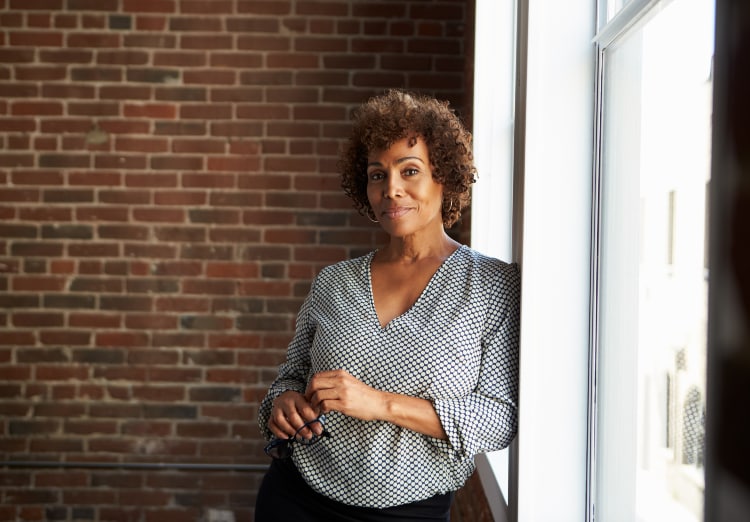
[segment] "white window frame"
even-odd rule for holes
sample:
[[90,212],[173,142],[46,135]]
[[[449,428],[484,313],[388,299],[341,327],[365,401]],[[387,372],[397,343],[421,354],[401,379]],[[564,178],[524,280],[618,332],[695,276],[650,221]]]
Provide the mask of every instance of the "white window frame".
[[[508,494],[508,521],[579,521],[585,519],[587,482],[589,311],[594,85],[595,56],[592,41],[596,25],[596,9],[594,0],[518,0],[519,32],[514,127],[512,179],[504,179],[504,189],[512,193],[496,200],[476,198],[472,210],[472,233],[476,233],[478,250],[483,248],[481,227],[490,227],[498,232],[504,247],[521,266],[522,280],[520,399],[519,435],[512,450]],[[510,200],[514,202],[510,220],[495,212],[487,215],[487,204],[496,209]],[[497,171],[503,167],[485,163],[480,152],[477,156],[480,171]],[[475,97],[475,120],[491,110]],[[475,68],[478,83],[486,65],[479,60]],[[485,3],[497,0],[477,0],[478,22]],[[482,128],[475,125],[475,137],[481,140]],[[476,193],[485,193],[478,182]],[[501,26],[494,29],[500,39]]]

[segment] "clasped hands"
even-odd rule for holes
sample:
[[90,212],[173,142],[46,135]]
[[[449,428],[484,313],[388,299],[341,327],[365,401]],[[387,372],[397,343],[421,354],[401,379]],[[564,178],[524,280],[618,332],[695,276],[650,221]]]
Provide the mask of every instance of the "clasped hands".
[[[306,423],[330,411],[336,411],[361,420],[373,420],[383,418],[385,403],[385,393],[364,383],[345,370],[340,369],[317,373],[311,379],[304,394],[292,390],[284,392],[273,401],[272,410],[267,425],[268,429],[277,437],[285,439],[294,436],[298,429]],[[297,436],[308,438],[322,433],[324,427],[319,423],[313,423],[311,427],[303,429]]]

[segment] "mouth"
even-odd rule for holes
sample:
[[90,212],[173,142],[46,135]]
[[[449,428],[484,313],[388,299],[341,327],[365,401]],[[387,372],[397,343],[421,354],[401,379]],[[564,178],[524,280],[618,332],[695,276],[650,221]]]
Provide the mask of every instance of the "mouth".
[[393,207],[384,210],[381,214],[381,216],[387,219],[394,220],[398,219],[402,217],[412,210],[407,207]]

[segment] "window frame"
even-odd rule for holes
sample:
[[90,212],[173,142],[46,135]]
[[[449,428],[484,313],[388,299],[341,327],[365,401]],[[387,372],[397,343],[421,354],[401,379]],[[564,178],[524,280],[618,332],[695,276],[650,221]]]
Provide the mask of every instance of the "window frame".
[[[585,513],[588,390],[587,373],[589,326],[590,245],[594,72],[595,57],[592,42],[596,27],[596,4],[591,0],[560,2],[556,0],[518,0],[515,96],[512,191],[512,223],[504,223],[497,215],[491,226],[511,229],[512,260],[520,262],[522,278],[521,352],[519,434],[510,453],[508,520],[581,520]],[[475,102],[475,116],[487,109]],[[495,0],[477,0],[478,17],[482,2]]]

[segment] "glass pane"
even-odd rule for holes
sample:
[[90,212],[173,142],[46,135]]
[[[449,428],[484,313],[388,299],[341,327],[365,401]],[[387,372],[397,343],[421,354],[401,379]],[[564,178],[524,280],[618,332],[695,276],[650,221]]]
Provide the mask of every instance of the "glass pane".
[[606,22],[609,22],[624,7],[631,0],[602,0],[602,3],[605,4]]
[[640,23],[605,51],[599,278],[599,297],[595,511],[596,521],[700,521],[703,513],[703,450],[704,444],[707,283],[705,244],[706,193],[710,175],[711,64],[713,49],[713,0],[675,0],[660,4]]

